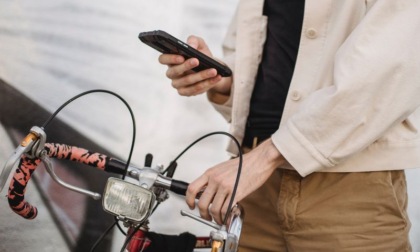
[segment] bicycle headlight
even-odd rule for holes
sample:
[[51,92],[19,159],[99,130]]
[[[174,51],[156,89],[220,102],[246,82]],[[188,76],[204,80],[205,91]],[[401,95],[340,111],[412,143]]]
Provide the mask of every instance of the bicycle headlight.
[[120,179],[114,178],[109,178],[105,190],[103,198],[103,206],[104,210],[122,219],[138,222],[142,222],[148,218],[155,201],[155,197],[154,193],[142,187]]

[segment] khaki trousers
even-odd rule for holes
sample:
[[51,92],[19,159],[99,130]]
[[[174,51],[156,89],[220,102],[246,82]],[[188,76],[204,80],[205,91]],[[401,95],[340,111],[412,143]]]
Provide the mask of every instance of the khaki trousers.
[[406,212],[407,204],[406,179],[404,171],[393,171],[354,173],[315,173],[303,178],[295,171],[278,169],[263,186],[245,199],[241,203],[245,210],[245,220],[240,241],[240,252],[272,251],[281,252],[300,252],[317,251],[352,252],[356,251],[371,252],[386,252],[391,251],[400,252],[411,251],[408,235],[410,227],[410,223]]

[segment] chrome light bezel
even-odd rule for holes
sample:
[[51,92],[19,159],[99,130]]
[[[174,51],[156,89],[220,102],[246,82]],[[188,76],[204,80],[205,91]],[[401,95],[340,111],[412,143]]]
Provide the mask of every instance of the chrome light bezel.
[[151,191],[138,185],[116,178],[111,177],[108,180],[104,191],[102,203],[105,211],[113,215],[117,216],[120,220],[138,223],[144,222],[150,215],[155,202],[156,197],[154,193]]

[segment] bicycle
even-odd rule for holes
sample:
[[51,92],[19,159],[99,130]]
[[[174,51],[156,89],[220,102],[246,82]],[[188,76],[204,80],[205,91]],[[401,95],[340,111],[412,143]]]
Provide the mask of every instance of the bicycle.
[[[151,251],[156,244],[151,241],[163,236],[149,231],[149,218],[156,208],[169,197],[168,190],[181,195],[185,195],[189,183],[181,181],[172,178],[177,165],[176,160],[194,144],[211,135],[218,134],[230,135],[223,132],[211,133],[197,140],[180,154],[165,170],[163,166],[152,166],[153,155],[147,154],[144,167],[136,167],[130,164],[132,148],[127,162],[99,153],[78,147],[61,144],[46,142],[47,136],[44,130],[48,124],[67,104],[84,95],[95,92],[103,92],[115,95],[125,103],[123,99],[114,93],[104,90],[93,90],[81,94],[71,99],[59,108],[42,127],[34,126],[7,161],[0,176],[0,190],[1,192],[14,166],[18,161],[18,166],[10,183],[8,194],[9,205],[15,213],[27,219],[34,219],[37,215],[37,209],[25,200],[26,185],[41,162],[45,165],[46,170],[53,180],[65,188],[88,196],[97,200],[101,199],[101,195],[66,183],[55,174],[51,158],[64,159],[85,164],[106,172],[122,175],[122,179],[113,177],[109,178],[104,190],[102,203],[104,211],[115,216],[116,221],[104,233],[90,251],[93,251],[107,233],[116,225],[123,231],[118,222],[123,222],[124,226],[128,228],[127,237],[121,251],[135,252],[144,251]],[[171,245],[180,244],[180,248],[190,251],[194,248],[210,248],[212,252],[233,252],[237,251],[243,220],[243,211],[239,205],[232,206],[231,200],[230,213],[226,217],[222,226],[181,210],[181,215],[189,217],[215,229],[208,237],[197,237],[194,245],[192,235],[186,233],[176,237],[164,236],[165,240],[173,241]],[[136,184],[125,180],[126,176],[135,180]],[[135,129],[134,119],[132,115],[134,128]],[[133,129],[133,140],[135,133]]]

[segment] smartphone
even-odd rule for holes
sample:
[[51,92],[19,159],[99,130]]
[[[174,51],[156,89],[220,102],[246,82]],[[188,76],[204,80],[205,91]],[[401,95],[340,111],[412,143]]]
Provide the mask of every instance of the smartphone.
[[169,54],[175,54],[182,55],[185,59],[192,58],[196,58],[200,61],[199,66],[192,69],[196,72],[211,68],[215,68],[217,71],[217,73],[224,77],[231,76],[232,72],[228,67],[211,58],[197,50],[191,47],[187,44],[165,32],[160,30],[145,32],[141,32],[139,35],[139,39],[144,43],[148,45],[162,53]]

